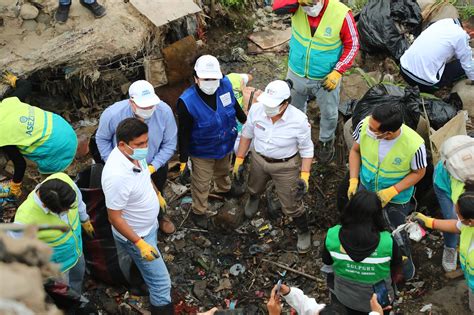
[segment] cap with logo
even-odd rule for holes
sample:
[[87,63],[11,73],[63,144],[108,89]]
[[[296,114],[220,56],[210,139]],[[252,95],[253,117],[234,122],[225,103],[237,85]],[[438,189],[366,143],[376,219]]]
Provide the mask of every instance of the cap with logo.
[[158,105],[160,102],[160,98],[156,95],[153,87],[150,83],[145,80],[138,80],[131,84],[129,88],[129,94],[130,98],[138,107],[143,108],[149,107],[154,105]]
[[258,97],[258,101],[266,106],[271,107],[275,107],[281,104],[284,100],[288,99],[291,95],[290,88],[287,82],[280,80],[275,80],[267,85],[264,92]]
[[217,58],[211,55],[203,55],[197,59],[194,69],[198,77],[202,79],[222,79],[223,77],[220,67],[219,60],[218,62]]

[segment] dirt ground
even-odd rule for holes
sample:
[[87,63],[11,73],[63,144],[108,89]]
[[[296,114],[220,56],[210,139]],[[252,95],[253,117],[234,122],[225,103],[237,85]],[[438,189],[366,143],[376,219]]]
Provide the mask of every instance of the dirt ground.
[[[211,199],[211,208],[218,213],[213,218],[213,227],[208,231],[199,231],[187,217],[189,213],[189,196],[169,202],[168,213],[179,228],[173,236],[160,236],[159,247],[168,267],[172,281],[174,301],[183,314],[216,306],[227,307],[232,301],[237,302],[237,306],[245,309],[245,314],[266,314],[266,299],[283,269],[277,267],[266,261],[272,261],[287,265],[313,277],[314,280],[288,271],[285,282],[289,285],[298,287],[319,302],[330,303],[325,278],[321,271],[321,251],[326,230],[338,222],[339,213],[336,207],[336,189],[346,173],[347,153],[342,135],[342,118],[336,141],[337,155],[334,164],[324,167],[313,163],[309,192],[305,198],[306,209],[309,214],[311,230],[313,235],[313,247],[309,253],[300,256],[296,251],[296,228],[288,219],[267,210],[266,195],[262,199],[259,213],[252,221],[244,220],[243,209],[246,197],[229,202],[216,199]],[[417,272],[415,278],[402,286],[398,287],[399,293],[394,312],[401,314],[418,314],[423,306],[432,303],[431,314],[469,314],[468,307],[467,291],[463,278],[448,279],[441,268],[442,234],[433,231],[422,241],[413,245],[413,256]],[[246,34],[226,27],[210,28],[207,34],[207,49],[220,58],[224,72],[250,73],[255,77],[251,85],[262,89],[272,80],[285,78],[287,67],[286,53],[250,56],[246,62],[233,59],[232,48],[239,47],[246,49]],[[103,314],[135,314],[137,309],[146,309],[147,297],[132,298],[125,287],[109,287],[88,277],[86,282],[86,296],[97,305]],[[317,144],[319,123],[316,104],[313,100],[308,115],[313,125],[313,139]],[[32,189],[42,178],[29,166],[28,171],[27,188]],[[369,71],[380,68],[384,58],[369,59],[364,66]],[[77,171],[89,164],[90,160],[83,160],[71,166],[67,172],[74,176]],[[12,218],[16,205],[5,208],[4,217],[7,221]],[[242,272],[234,272],[232,266],[239,263],[246,269]],[[84,130],[84,134],[91,134],[96,129],[93,124]],[[171,168],[169,180],[175,182],[176,168]],[[439,214],[436,208],[428,208],[431,213]],[[289,308],[285,304],[284,313],[290,314]],[[90,121],[99,119],[97,112]]]

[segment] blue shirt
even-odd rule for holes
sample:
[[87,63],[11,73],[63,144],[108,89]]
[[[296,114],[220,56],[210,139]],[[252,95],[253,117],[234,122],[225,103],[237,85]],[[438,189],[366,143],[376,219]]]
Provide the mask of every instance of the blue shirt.
[[[151,118],[145,121],[149,128],[148,153],[146,160],[148,164],[152,164],[155,169],[161,168],[164,164],[168,162],[175,152],[177,143],[177,127],[173,113],[169,105],[164,102],[160,102],[156,107],[156,109]],[[96,135],[96,141],[102,159],[106,161],[114,148],[117,144],[115,134],[118,124],[123,120],[127,118],[135,117],[128,99],[115,103],[107,108],[102,114],[99,121],[99,126]]]
[[434,169],[433,179],[436,186],[443,191],[450,197],[452,192],[451,187],[451,177],[449,173],[442,163],[442,161],[439,161],[436,165]]

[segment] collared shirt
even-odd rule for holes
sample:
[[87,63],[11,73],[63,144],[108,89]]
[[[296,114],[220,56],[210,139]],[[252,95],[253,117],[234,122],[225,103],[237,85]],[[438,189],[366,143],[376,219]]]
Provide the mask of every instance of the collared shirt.
[[274,123],[265,113],[263,104],[257,103],[251,106],[246,123],[243,128],[242,136],[249,139],[254,139],[254,145],[256,152],[266,157],[277,159],[289,158],[299,152],[301,158],[313,158],[314,152],[314,146],[311,137],[311,126],[308,121],[306,114],[291,105],[288,106],[281,118]]
[[474,63],[472,55],[472,50],[469,44],[469,36],[456,21],[455,19],[450,18],[440,20],[434,23],[421,33],[419,37],[414,42],[405,52],[400,59],[401,66],[419,79],[426,81],[426,84],[435,84],[439,82],[444,71],[446,63],[454,57],[460,61],[461,65],[469,79],[474,80]]
[[[177,143],[177,125],[172,111],[168,104],[161,102],[156,106],[156,109],[151,118],[145,121],[149,128],[148,155],[146,160],[148,164],[152,164],[157,169],[161,168],[164,164],[168,162],[175,152]],[[96,135],[96,141],[102,159],[106,161],[114,148],[117,144],[115,135],[116,129],[119,123],[126,118],[135,117],[128,100],[124,100],[115,103],[107,108],[102,114],[99,121],[99,126]]]
[[[102,188],[104,192],[106,207],[112,210],[122,211],[122,217],[137,235],[141,237],[148,235],[153,228],[157,226],[157,218],[160,208],[158,198],[151,181],[150,174],[145,160],[140,161],[141,168],[132,163],[116,146],[110,154],[102,173]],[[123,240],[127,239],[116,230],[112,225],[112,230],[115,235]]]

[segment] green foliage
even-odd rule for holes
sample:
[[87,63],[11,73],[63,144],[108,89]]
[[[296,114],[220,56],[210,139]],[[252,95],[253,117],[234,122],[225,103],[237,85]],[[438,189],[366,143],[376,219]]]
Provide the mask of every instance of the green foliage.
[[459,13],[461,19],[465,20],[470,18],[470,17],[474,16],[474,6],[471,4],[467,4],[471,1],[467,0],[437,0],[436,3],[445,3],[443,2],[449,3],[456,7]]
[[246,0],[218,0],[216,1],[220,3],[224,6],[230,8],[239,8],[239,9],[243,8],[246,3]]
[[365,5],[367,4],[368,0],[355,0],[350,3],[350,6],[353,12],[360,12]]

